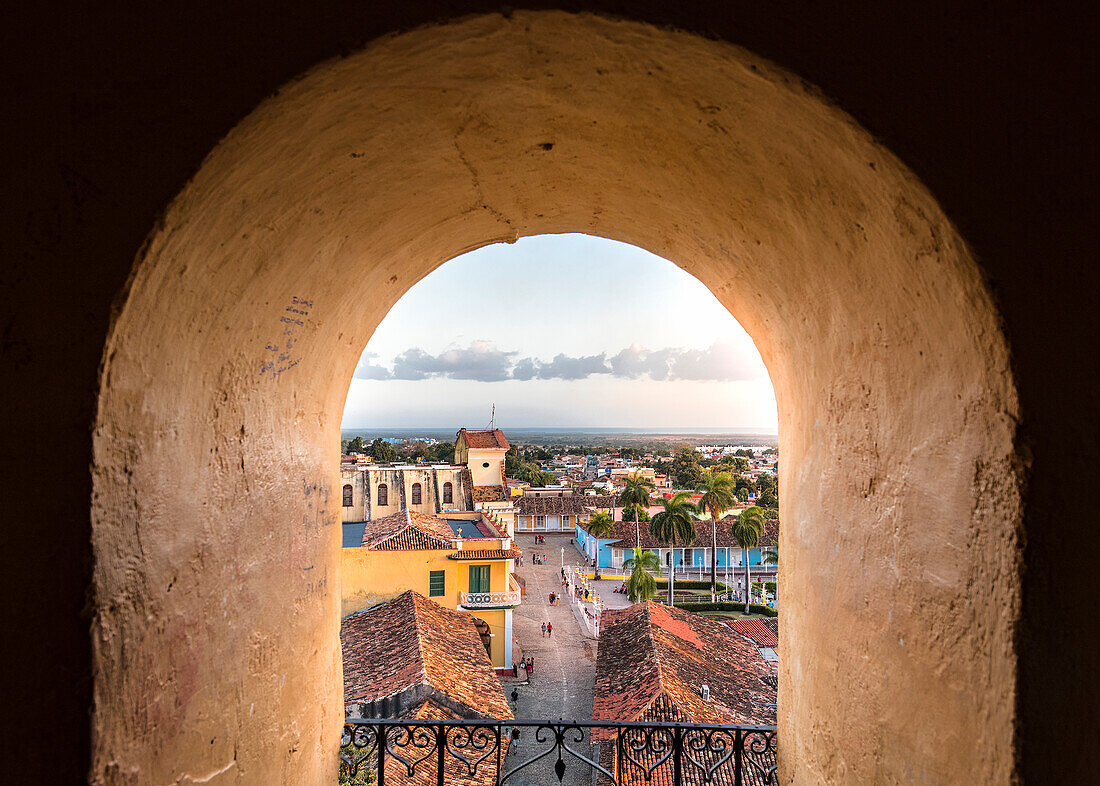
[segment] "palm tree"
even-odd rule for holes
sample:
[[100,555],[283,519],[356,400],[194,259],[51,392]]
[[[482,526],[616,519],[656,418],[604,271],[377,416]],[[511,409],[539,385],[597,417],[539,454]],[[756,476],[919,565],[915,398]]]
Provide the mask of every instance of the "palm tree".
[[704,473],[703,483],[696,490],[703,493],[697,504],[699,511],[704,514],[709,513],[711,518],[712,530],[711,594],[712,603],[717,593],[717,576],[716,567],[717,545],[717,524],[723,513],[734,505],[735,499],[735,482],[732,476],[727,472],[713,473],[709,471]]
[[742,548],[745,571],[745,614],[749,614],[751,590],[751,580],[748,549],[758,547],[760,538],[764,534],[765,520],[762,509],[756,505],[741,512],[731,528],[732,533]]
[[660,499],[663,510],[657,513],[650,522],[650,533],[657,541],[670,543],[670,571],[668,583],[668,604],[671,608],[674,604],[674,576],[675,566],[674,549],[677,544],[686,545],[693,542],[696,534],[694,513],[698,510],[690,500],[691,494],[687,491],[678,493],[670,499]]
[[614,528],[614,522],[610,514],[605,511],[598,511],[591,516],[586,528],[589,533],[596,541],[598,554],[598,542],[601,538],[605,538],[613,532]]
[[606,511],[601,510],[592,515],[586,527],[590,534],[597,539],[604,538],[612,533],[614,528],[614,523],[610,514]]
[[630,506],[634,508],[635,514],[636,546],[640,546],[640,532],[639,528],[640,510],[649,507],[651,499],[651,493],[655,488],[654,483],[636,472],[626,479],[624,488],[618,499],[619,504],[625,507]]
[[660,571],[660,561],[656,553],[636,547],[632,551],[632,556],[624,562],[623,569],[630,572],[626,585],[628,596],[632,603],[651,599],[656,593],[656,582],[651,571]]

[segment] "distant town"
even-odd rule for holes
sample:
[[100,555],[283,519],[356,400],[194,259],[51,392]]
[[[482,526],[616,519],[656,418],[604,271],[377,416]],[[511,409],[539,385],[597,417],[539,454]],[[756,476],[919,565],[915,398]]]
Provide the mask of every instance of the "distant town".
[[[775,436],[752,435],[505,431],[494,426],[474,431],[346,431],[341,444],[340,481],[343,525],[341,622],[346,718],[469,719],[556,717],[590,722],[657,721],[775,726],[778,677],[779,453]],[[606,740],[587,738],[585,755],[615,773],[615,732]],[[517,725],[504,743],[506,762],[536,753]],[[446,782],[494,783],[499,773],[490,766],[475,777],[456,771]],[[418,783],[396,760],[385,772],[386,783]],[[355,779],[354,750],[350,749],[342,776],[347,783],[374,782]],[[761,748],[760,771],[774,769],[774,744]],[[536,763],[529,782],[558,780],[550,770],[536,775]]]

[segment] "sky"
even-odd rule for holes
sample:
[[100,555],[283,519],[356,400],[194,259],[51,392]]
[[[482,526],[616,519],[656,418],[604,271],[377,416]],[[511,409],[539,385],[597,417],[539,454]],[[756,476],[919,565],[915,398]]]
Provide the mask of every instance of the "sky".
[[515,243],[486,246],[447,262],[413,286],[383,319],[363,353],[347,396],[343,428],[480,428],[488,423],[494,403],[498,427],[699,428],[777,432],[777,416],[773,390],[756,347],[740,325],[699,281],[670,262],[631,245],[580,234],[526,236]]

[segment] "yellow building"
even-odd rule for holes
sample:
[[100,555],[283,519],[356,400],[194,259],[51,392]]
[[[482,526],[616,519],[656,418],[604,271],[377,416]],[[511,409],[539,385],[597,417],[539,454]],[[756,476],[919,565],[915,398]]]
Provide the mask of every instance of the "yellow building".
[[[342,550],[341,571],[342,617],[387,601],[411,589],[446,607],[469,612],[495,669],[512,668],[512,615],[521,598],[520,587],[512,575],[521,553],[487,515],[479,512],[448,513],[446,518],[407,510],[357,524],[354,534],[345,525],[345,546]],[[359,525],[363,531],[355,545]]]

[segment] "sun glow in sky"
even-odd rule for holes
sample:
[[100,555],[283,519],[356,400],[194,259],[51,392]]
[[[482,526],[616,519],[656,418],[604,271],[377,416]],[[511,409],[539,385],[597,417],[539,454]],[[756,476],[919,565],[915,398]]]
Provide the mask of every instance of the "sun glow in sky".
[[493,403],[502,427],[709,428],[777,431],[776,401],[768,376],[754,344],[734,318],[697,279],[666,260],[633,246],[585,234],[527,236],[515,243],[486,246],[448,262],[413,286],[385,317],[365,349],[349,391],[342,422],[344,428],[424,427],[450,428],[487,422]]

